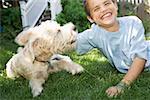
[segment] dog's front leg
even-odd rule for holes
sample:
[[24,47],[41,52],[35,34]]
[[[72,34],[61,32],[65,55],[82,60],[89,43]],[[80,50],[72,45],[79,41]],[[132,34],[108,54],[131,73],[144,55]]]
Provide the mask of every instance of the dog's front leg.
[[61,71],[63,69],[58,68],[60,67],[55,66],[51,66],[48,68],[48,72],[49,74]]
[[44,79],[33,79],[29,81],[29,84],[32,90],[33,97],[35,97],[41,94],[41,93],[43,89],[42,84],[46,82],[45,81]]
[[49,71],[47,72],[52,72],[54,71],[52,70],[56,71],[58,70],[62,71],[60,70],[65,70],[73,75],[76,74],[80,73],[84,71],[84,68],[80,65],[72,61],[70,57],[61,55],[59,54],[55,54],[51,57],[50,62],[52,67],[51,68],[54,68],[52,69],[54,70],[50,69],[49,67]]

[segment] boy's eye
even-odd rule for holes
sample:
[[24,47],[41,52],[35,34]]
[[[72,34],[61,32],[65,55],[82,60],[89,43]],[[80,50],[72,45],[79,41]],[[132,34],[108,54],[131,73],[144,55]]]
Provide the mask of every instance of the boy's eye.
[[109,5],[110,3],[111,2],[107,2],[103,5]]
[[101,8],[97,7],[92,10],[95,12],[99,10]]

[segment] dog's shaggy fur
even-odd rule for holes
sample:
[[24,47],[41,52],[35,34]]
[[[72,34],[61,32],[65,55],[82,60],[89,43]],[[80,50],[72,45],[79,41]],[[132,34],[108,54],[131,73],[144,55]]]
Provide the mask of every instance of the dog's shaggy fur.
[[[17,36],[15,40],[19,45],[23,45],[25,47],[23,48],[18,50],[18,53],[11,58],[6,65],[6,69],[7,77],[14,79],[14,78],[18,76],[22,76],[30,81],[29,82],[29,83],[32,90],[33,97],[37,96],[41,93],[43,88],[42,85],[48,77],[48,72],[55,72],[59,70],[65,70],[73,74],[74,75],[75,74],[83,71],[83,68],[79,65],[72,62],[70,58],[65,56],[58,55],[51,56],[54,54],[59,53],[63,53],[74,48],[77,34],[73,29],[74,29],[74,25],[72,23],[68,23],[63,26],[60,26],[57,22],[51,21],[48,21],[44,22],[40,25],[33,28],[27,29],[29,30],[24,31]],[[49,59],[52,64],[50,68],[49,66]]]

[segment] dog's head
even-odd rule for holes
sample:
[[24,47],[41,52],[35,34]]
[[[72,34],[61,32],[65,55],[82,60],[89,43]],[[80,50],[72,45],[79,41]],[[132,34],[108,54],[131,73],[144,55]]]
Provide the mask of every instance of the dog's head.
[[24,31],[17,36],[16,38],[16,42],[21,45],[26,45],[27,43],[32,44],[33,52],[36,58],[40,61],[47,61],[53,54],[58,53],[63,53],[70,50],[74,49],[77,35],[77,32],[75,31],[75,27],[72,23],[68,23],[62,26],[55,21],[48,21],[50,20],[43,22],[40,25],[33,28],[27,29],[29,30]]
[[73,50],[75,46],[77,35],[77,33],[75,29],[75,25],[74,24],[70,22],[71,23],[68,23],[60,27],[60,29],[55,35],[53,38],[53,48],[55,48],[56,52],[54,53],[63,53],[67,51]]
[[64,41],[68,42],[67,43],[67,45],[71,45],[76,42],[77,33],[75,25],[72,23],[70,22],[61,27],[61,33],[62,31]]
[[[43,50],[45,50],[43,51],[48,53],[46,54],[46,53],[44,54],[48,55],[51,57],[49,54],[63,53],[67,51],[72,51],[70,50],[74,49],[76,41],[77,35],[77,31],[76,33],[75,27],[71,22],[66,24],[62,26],[60,26],[57,22],[53,21],[45,21],[47,22],[43,22],[40,27],[41,27],[45,30],[42,31],[45,31],[43,35],[42,35],[33,42],[33,43],[36,42],[36,45],[33,47],[35,48],[39,46],[40,46],[41,50]],[[41,58],[43,57],[41,56],[40,56]],[[45,33],[45,37],[44,35]],[[44,52],[42,51],[40,51],[42,52]],[[50,51],[47,51],[48,50]]]
[[45,37],[43,36],[47,37],[47,35],[53,35],[53,34],[58,32],[60,30],[60,26],[56,21],[52,21],[48,20],[44,22],[43,22],[38,26],[32,27],[26,30],[25,30],[18,34],[19,35],[15,38],[15,42],[20,45],[23,46],[25,46],[29,41],[33,41],[37,38],[41,37]]

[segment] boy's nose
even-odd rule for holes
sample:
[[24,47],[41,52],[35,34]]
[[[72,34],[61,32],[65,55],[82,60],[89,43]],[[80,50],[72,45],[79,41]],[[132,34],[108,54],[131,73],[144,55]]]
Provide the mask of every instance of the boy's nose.
[[105,12],[107,9],[107,7],[103,6],[102,6],[100,10],[100,12]]

